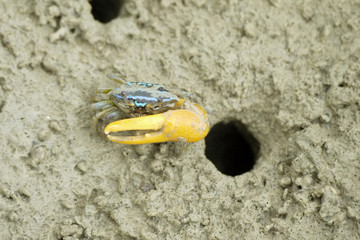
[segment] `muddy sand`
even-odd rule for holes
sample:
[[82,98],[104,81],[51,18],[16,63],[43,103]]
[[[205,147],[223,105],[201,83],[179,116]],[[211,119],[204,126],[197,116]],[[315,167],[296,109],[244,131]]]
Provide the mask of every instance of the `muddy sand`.
[[[235,1],[209,0],[109,1],[32,0],[28,1],[1,1],[0,6],[0,176],[0,239],[360,239],[360,1],[297,1],[275,0]],[[180,143],[174,143],[128,146],[107,141],[92,129],[91,97],[97,87],[113,88],[118,85],[105,76],[110,73],[126,76],[127,81],[160,83],[171,89],[186,91],[208,111],[213,131],[208,138],[185,147]],[[252,151],[253,155],[243,154],[246,149]],[[246,171],[241,171],[245,165],[250,165]]]

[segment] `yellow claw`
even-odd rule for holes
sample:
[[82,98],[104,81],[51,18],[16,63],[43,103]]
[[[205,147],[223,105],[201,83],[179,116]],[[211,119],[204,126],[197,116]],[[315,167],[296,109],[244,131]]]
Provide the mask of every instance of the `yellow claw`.
[[[104,132],[111,141],[124,144],[139,144],[156,143],[170,141],[174,141],[195,142],[203,139],[209,133],[209,125],[207,113],[200,105],[187,101],[185,102],[186,109],[172,110],[159,114],[145,116],[120,120],[113,122],[106,126]],[[116,136],[111,134],[116,132],[131,131],[136,131],[138,130],[147,131],[145,134],[132,136]]]

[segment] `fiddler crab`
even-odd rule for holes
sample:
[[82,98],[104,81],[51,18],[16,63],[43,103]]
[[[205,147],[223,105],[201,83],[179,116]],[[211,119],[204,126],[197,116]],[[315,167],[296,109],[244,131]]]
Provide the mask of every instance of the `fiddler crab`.
[[97,89],[96,94],[103,96],[103,98],[94,102],[91,107],[95,113],[94,120],[98,126],[98,130],[106,135],[108,139],[114,142],[125,144],[143,144],[165,142],[170,141],[195,142],[203,139],[209,133],[209,125],[208,116],[206,110],[198,104],[186,99],[177,97],[179,96],[170,92],[163,85],[141,82],[127,82],[121,78],[115,75],[107,75],[113,80],[121,84],[119,87],[112,89]]

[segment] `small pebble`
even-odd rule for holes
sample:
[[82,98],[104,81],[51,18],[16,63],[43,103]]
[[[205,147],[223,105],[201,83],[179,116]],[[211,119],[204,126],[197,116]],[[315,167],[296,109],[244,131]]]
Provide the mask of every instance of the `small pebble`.
[[67,209],[71,209],[75,208],[75,204],[68,199],[64,199],[60,201],[60,203],[63,207]]
[[191,60],[192,58],[198,54],[198,49],[196,48],[191,47],[193,48],[188,48],[184,50],[183,50],[182,54],[186,61],[187,60]]
[[153,172],[156,173],[162,172],[164,170],[164,166],[161,160],[155,160],[151,162],[150,167]]
[[313,17],[315,14],[314,10],[311,6],[305,5],[303,8],[302,12],[302,16],[306,21],[310,21]]
[[58,59],[56,59],[53,55],[47,54],[42,60],[42,67],[47,71],[52,72],[54,73],[58,71],[59,66]]
[[88,169],[86,164],[84,163],[86,162],[81,162],[77,164],[76,167],[77,169],[83,173],[87,172]]
[[50,131],[47,129],[43,129],[39,131],[37,135],[39,141],[45,141],[49,139],[50,137]]
[[23,187],[18,190],[20,192],[18,193],[28,198],[32,197],[31,196],[31,194],[27,188]]
[[244,32],[247,37],[253,38],[257,36],[257,30],[256,26],[252,23],[247,23],[249,24],[246,24],[244,28]]
[[108,199],[104,196],[97,196],[94,200],[94,201],[97,205],[97,206],[101,208],[105,207],[108,202]]
[[292,182],[290,177],[283,177],[283,178],[278,181],[280,182],[278,182],[280,186],[284,188],[290,185]]
[[49,123],[49,128],[55,131],[56,132],[62,132],[63,130],[58,121],[56,120],[51,120]]
[[19,220],[19,215],[13,211],[9,213],[7,217],[8,217],[9,221],[14,222],[18,222]]
[[164,158],[162,154],[160,153],[156,153],[155,152],[154,157],[156,160],[160,160]]
[[48,10],[50,16],[55,17],[60,16],[60,12],[61,14],[59,7],[55,5],[53,5],[49,7]]
[[141,145],[136,145],[134,148],[135,152],[140,155],[145,155],[149,154],[149,153],[151,150],[151,146],[148,145],[150,144],[139,144]]
[[282,199],[285,200],[287,196],[289,191],[288,188],[284,188],[286,189],[284,190],[282,195]]
[[[50,35],[49,39],[51,43],[52,43],[64,38],[68,33],[68,29],[64,27],[61,28],[54,33]],[[52,71],[54,71],[58,69],[52,68]]]
[[8,184],[1,184],[0,187],[0,194],[9,199],[15,199],[15,195],[12,192],[8,186],[5,186]]
[[61,76],[58,76],[57,81],[58,85],[62,88],[66,85],[66,81],[65,77]]

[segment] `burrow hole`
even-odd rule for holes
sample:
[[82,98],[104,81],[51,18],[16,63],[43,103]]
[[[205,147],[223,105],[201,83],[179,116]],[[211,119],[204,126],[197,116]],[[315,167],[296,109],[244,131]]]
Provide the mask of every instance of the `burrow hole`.
[[206,156],[216,167],[223,174],[231,176],[237,176],[249,171],[252,169],[259,155],[260,149],[260,144],[254,136],[248,130],[245,125],[238,121],[233,121],[229,122],[221,122],[213,126],[205,139],[206,147],[205,152]]
[[118,17],[120,13],[120,11],[123,5],[123,0],[89,0],[89,2],[92,8],[91,12],[94,18],[95,19],[103,23],[107,23],[114,19]]

